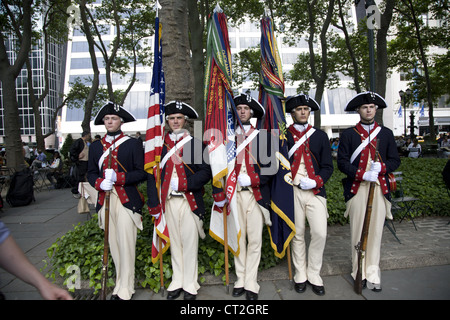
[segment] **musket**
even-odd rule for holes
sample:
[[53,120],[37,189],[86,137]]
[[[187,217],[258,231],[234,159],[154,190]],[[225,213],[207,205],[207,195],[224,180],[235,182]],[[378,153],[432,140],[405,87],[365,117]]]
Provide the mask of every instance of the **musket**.
[[[376,183],[374,182],[370,182],[368,200],[366,205],[366,209],[362,231],[360,240],[355,247],[358,255],[358,267],[354,283],[354,291],[358,294],[362,294],[362,262],[365,257],[365,253],[367,245],[367,240],[370,223],[372,210],[372,206],[374,194],[374,190]],[[378,152],[379,140],[378,138],[375,154],[375,159],[373,160],[377,163],[379,155]]]
[[[105,301],[106,297],[106,293],[107,289],[106,287],[107,283],[108,271],[108,265],[109,243],[108,239],[109,237],[109,221],[110,191],[105,191],[105,214],[104,221],[105,219],[104,234],[104,248],[102,260],[102,271],[101,286],[101,290],[100,299]],[[112,168],[111,167],[111,160],[112,156],[111,153],[111,149],[109,150],[108,165],[108,169]]]
[[229,291],[229,278],[228,259],[228,243],[227,224],[227,205],[225,204],[223,208],[223,212],[222,213],[223,217],[224,231],[224,256],[225,254],[224,261],[225,259],[224,263],[226,282],[226,292],[228,295]]

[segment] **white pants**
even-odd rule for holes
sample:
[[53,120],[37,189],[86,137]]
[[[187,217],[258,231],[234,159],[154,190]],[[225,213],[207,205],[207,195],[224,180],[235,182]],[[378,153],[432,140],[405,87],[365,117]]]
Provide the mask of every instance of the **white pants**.
[[[292,257],[295,270],[294,281],[301,284],[307,280],[312,284],[322,287],[323,283],[320,273],[323,259],[323,252],[326,244],[327,228],[327,212],[326,199],[320,196],[315,196],[312,190],[302,190],[296,187],[294,189],[294,198],[295,220],[296,233],[292,241]],[[308,264],[306,257],[305,228],[306,218],[310,227],[311,239],[308,252]]]
[[188,201],[183,197],[172,197],[166,201],[166,211],[165,211],[170,238],[170,249],[173,274],[171,283],[168,288],[168,291],[173,291],[181,288],[185,291],[195,295],[200,287],[198,283],[198,241],[199,235],[204,237],[202,229],[202,221],[191,210]]
[[[362,262],[362,278],[375,285],[380,285],[381,281],[379,264],[380,260],[381,243],[383,230],[386,217],[390,217],[391,204],[384,196],[380,187],[377,183],[375,186],[372,206],[372,210],[365,254],[365,257]],[[360,185],[359,189],[356,195],[351,198],[346,204],[346,211],[345,216],[349,216],[350,220],[351,236],[352,264],[352,277],[355,278],[358,266],[356,246],[360,240],[363,226],[367,203],[370,183],[364,180]]]
[[[115,190],[110,193],[109,230],[109,246],[116,272],[116,276],[115,287],[113,291],[113,295],[118,295],[121,299],[130,300],[135,291],[134,289],[135,271],[135,253],[136,247],[137,227],[142,228],[142,224],[139,223],[141,217],[138,213],[134,213],[123,206]],[[104,230],[105,205],[99,210],[99,225]]]
[[252,192],[248,191],[241,191],[236,193],[238,209],[238,217],[241,230],[241,236],[239,241],[240,249],[240,254],[234,258],[237,280],[233,287],[240,288],[244,287],[247,290],[255,293],[259,293],[259,286],[257,282],[257,273],[261,257],[262,235],[264,220],[262,212]]

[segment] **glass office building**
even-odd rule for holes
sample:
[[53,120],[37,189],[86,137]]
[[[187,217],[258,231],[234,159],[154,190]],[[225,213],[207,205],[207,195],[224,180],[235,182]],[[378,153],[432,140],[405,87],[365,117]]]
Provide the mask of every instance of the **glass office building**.
[[[66,45],[54,44],[50,40],[48,54],[48,81],[49,91],[39,107],[43,135],[52,132],[54,125],[53,120],[55,112],[62,101],[63,84],[65,63],[65,49]],[[16,80],[17,99],[18,103],[20,120],[20,131],[23,142],[35,142],[35,120],[33,111],[29,96],[28,77],[28,72],[25,65]],[[44,65],[45,59],[43,47],[43,40],[41,39],[37,44],[33,45],[30,54],[30,61],[32,76],[33,89],[37,98],[39,98],[45,88],[45,74]],[[3,114],[3,90],[0,82],[0,138],[4,143],[5,129],[5,121],[7,121]],[[15,37],[11,36],[6,41],[8,57],[12,64],[16,59],[16,53],[14,49],[14,45]],[[58,143],[55,139],[55,135],[51,135],[46,140],[46,147],[52,148],[57,147]]]

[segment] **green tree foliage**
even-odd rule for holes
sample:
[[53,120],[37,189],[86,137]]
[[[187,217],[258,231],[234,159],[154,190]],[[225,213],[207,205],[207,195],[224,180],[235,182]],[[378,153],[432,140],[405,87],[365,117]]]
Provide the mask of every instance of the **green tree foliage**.
[[429,109],[430,135],[435,139],[433,106],[441,96],[450,93],[448,70],[448,53],[450,32],[449,23],[450,18],[447,1],[433,1],[403,0],[397,2],[394,20],[396,28],[395,35],[389,46],[391,57],[390,63],[406,73],[410,81],[409,85],[414,93],[414,102],[426,101]]

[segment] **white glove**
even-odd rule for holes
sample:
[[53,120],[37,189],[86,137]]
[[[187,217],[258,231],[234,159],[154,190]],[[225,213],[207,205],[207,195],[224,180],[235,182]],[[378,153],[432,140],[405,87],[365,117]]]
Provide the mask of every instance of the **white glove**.
[[246,174],[240,174],[238,177],[238,181],[241,187],[251,186],[251,181],[250,177]]
[[171,178],[170,185],[171,189],[175,191],[178,191],[178,179],[173,178],[172,180]]
[[113,182],[112,181],[108,179],[105,179],[101,182],[100,187],[101,189],[105,191],[109,191],[112,190],[113,184]]
[[317,185],[316,181],[311,179],[307,177],[303,177],[305,178],[302,178],[299,185],[301,189],[305,190],[309,190],[315,188]]
[[381,172],[381,163],[379,162],[375,162],[371,160],[371,164],[370,171],[373,171],[377,173]]
[[156,219],[154,220],[158,220],[160,216],[161,212],[156,213],[158,214],[152,215],[150,215]]
[[377,172],[370,170],[368,171],[366,171],[363,176],[363,180],[372,182],[376,182],[378,178],[378,172]]
[[105,169],[105,179],[111,180],[112,182],[116,182],[117,180],[117,175],[115,171],[113,170],[115,169]]
[[226,203],[227,203],[227,199],[225,199],[223,200],[218,202],[214,202],[214,205],[220,208],[223,208]]

